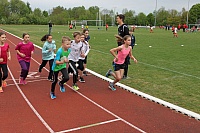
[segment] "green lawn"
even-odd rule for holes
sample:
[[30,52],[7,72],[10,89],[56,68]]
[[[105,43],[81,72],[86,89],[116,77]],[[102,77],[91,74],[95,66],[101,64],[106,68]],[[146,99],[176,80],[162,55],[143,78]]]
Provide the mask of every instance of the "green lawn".
[[[174,104],[195,112],[200,113],[200,52],[200,46],[199,41],[200,32],[196,33],[183,33],[182,31],[178,32],[180,38],[173,38],[172,32],[159,29],[155,29],[154,33],[150,34],[149,30],[143,29],[139,29],[134,32],[136,39],[136,45],[133,50],[133,55],[139,60],[138,64],[136,64],[132,61],[129,67],[129,71],[128,75],[130,78],[126,80],[122,80],[121,83],[125,84],[138,90]],[[91,50],[88,57],[88,68],[105,76],[106,71],[110,68],[112,68],[111,63],[113,59],[112,55],[109,52],[110,49],[117,46],[114,36],[114,34],[117,34],[117,27],[109,27],[108,32],[103,28],[99,30],[95,27],[89,27],[90,31],[91,41],[90,39]],[[21,37],[23,32],[27,32],[31,35],[31,39],[36,45],[42,46],[41,37],[46,34],[48,30],[48,26],[32,25],[0,25],[0,28],[4,29],[20,37]],[[67,26],[54,25],[52,35],[56,42],[58,48],[61,44],[61,37],[66,35],[72,37],[72,33],[81,29],[79,26],[76,30],[69,31]]]

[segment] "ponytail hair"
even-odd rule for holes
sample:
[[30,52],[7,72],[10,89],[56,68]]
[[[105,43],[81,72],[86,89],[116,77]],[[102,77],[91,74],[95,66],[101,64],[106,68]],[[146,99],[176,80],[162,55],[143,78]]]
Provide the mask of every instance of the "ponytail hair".
[[44,35],[41,39],[41,41],[45,41],[50,37],[48,36],[53,36],[49,34]]
[[132,37],[130,35],[126,35],[122,38],[121,36],[117,35],[115,35],[115,37],[117,40],[117,42],[121,42],[123,45],[124,41],[125,41],[130,37]]

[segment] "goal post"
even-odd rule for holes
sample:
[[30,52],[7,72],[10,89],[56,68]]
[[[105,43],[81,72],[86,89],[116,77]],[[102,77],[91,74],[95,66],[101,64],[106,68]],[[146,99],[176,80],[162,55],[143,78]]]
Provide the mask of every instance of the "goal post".
[[194,27],[198,29],[200,29],[200,24],[189,24],[188,27],[190,29]]
[[92,26],[103,27],[103,20],[71,20],[71,24],[75,24],[73,25],[77,26],[86,25],[84,26],[88,25],[86,26]]

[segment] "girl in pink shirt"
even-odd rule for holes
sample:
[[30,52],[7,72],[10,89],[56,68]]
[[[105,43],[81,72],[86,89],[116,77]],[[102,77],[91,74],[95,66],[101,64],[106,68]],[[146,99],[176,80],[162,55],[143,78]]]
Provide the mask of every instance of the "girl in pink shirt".
[[19,84],[27,84],[26,79],[27,76],[29,71],[30,65],[31,56],[32,56],[34,50],[34,46],[32,42],[30,42],[30,35],[27,33],[23,33],[23,42],[21,42],[17,45],[15,49],[17,52],[17,58],[21,67],[21,72],[19,80]]
[[[5,44],[6,38],[6,34],[4,32],[0,32],[0,93],[4,92],[3,91],[2,87],[6,87],[7,84],[5,80],[8,76],[7,62],[8,58],[10,61],[11,57],[9,47],[9,46],[6,42]],[[2,73],[3,70],[3,75]]]
[[128,55],[129,55],[131,59],[133,59],[135,63],[137,63],[137,59],[132,55],[132,47],[130,46],[131,42],[131,36],[129,35],[127,35],[123,37],[123,40],[120,36],[116,36],[118,40],[122,42],[122,45],[117,47],[110,50],[110,52],[115,58],[113,62],[114,72],[114,74],[110,68],[106,74],[106,77],[109,77],[111,75],[115,78],[114,82],[113,82],[109,84],[109,88],[114,91],[117,89],[114,86],[115,83],[119,82],[122,78],[123,77],[125,64],[124,65],[125,59]]

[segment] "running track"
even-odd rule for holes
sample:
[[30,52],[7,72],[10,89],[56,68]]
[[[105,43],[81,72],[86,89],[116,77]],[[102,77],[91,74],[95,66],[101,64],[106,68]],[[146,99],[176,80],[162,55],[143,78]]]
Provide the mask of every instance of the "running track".
[[107,132],[118,133],[176,133],[200,133],[200,121],[194,119],[153,102],[152,102],[134,94],[117,87],[117,91],[113,92],[108,89],[108,82],[90,74],[89,76],[85,76],[86,83],[77,83],[81,89],[77,92],[71,89],[72,82],[71,77],[66,86],[66,93],[60,93],[58,85],[56,87],[56,94],[57,98],[55,100],[51,100],[49,95],[51,84],[47,79],[48,72],[47,69],[43,69],[42,73],[36,73],[40,62],[41,62],[41,50],[35,47],[35,53],[31,62],[30,75],[34,74],[27,79],[28,83],[27,85],[18,85],[18,80],[20,72],[20,67],[16,58],[15,45],[19,43],[21,40],[7,33],[7,41],[10,45],[12,60],[8,62],[9,76],[7,79],[8,86],[4,89],[4,93],[0,94],[0,133],[41,133],[56,132],[61,133],[65,132],[96,133],[103,133]]

